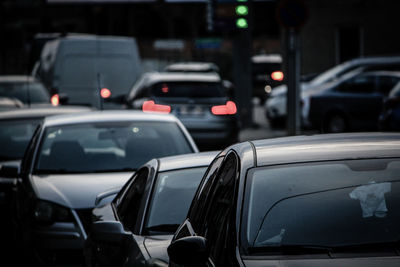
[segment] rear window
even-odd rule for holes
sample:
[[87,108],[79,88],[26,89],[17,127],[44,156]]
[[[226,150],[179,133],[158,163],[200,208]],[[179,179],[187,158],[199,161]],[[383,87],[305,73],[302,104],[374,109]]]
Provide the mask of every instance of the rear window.
[[29,82],[25,83],[19,82],[15,83],[11,83],[0,83],[0,96],[7,97],[12,97],[16,98],[25,104],[29,102],[32,103],[49,103],[50,99],[49,94],[44,86],[40,83],[33,83]]
[[204,98],[223,97],[225,96],[221,83],[211,82],[213,83],[201,82],[164,82],[162,83],[157,83],[152,86],[151,91],[153,96],[160,97],[166,97],[199,98]]
[[246,212],[243,216],[244,225],[243,234],[248,251],[255,251],[259,253],[267,253],[288,247],[308,247],[339,248],[353,246],[361,246],[376,243],[382,244],[395,242],[400,235],[399,225],[400,221],[400,159],[391,160],[358,160],[339,162],[287,165],[286,166],[254,169],[249,175],[246,191]]

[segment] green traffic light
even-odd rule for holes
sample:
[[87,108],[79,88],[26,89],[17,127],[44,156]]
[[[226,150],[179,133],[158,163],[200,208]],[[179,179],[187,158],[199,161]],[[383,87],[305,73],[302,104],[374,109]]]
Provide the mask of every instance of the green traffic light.
[[237,2],[247,2],[247,0],[237,0]]
[[237,15],[242,16],[248,15],[248,7],[244,5],[240,5],[236,7],[235,10]]
[[240,18],[236,20],[236,26],[239,28],[248,28],[248,24],[246,19],[244,18]]

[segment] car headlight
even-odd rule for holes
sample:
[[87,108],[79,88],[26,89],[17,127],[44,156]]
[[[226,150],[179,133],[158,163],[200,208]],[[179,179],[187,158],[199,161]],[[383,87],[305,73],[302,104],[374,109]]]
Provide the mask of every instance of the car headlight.
[[51,224],[55,222],[71,222],[72,220],[72,215],[68,209],[64,207],[47,201],[39,200],[38,200],[35,206],[33,215],[36,221],[43,224]]

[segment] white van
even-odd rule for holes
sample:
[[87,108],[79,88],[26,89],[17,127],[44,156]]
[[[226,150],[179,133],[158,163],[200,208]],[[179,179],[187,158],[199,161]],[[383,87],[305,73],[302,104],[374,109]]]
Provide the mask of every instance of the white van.
[[40,58],[40,62],[36,67],[35,74],[45,85],[49,90],[52,95],[56,94],[62,98],[66,104],[81,105],[87,105],[99,108],[101,104],[105,108],[116,108],[115,103],[119,101],[107,101],[104,105],[100,97],[100,90],[106,87],[109,91],[107,97],[115,99],[122,98],[126,95],[132,86],[141,75],[141,62],[135,38],[115,36],[101,36],[82,34],[74,34],[48,41],[43,48]]

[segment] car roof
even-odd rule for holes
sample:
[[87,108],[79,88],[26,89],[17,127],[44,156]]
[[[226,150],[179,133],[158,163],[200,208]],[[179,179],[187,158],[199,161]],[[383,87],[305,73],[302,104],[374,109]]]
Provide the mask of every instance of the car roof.
[[178,169],[197,167],[208,166],[211,162],[218,154],[221,151],[206,151],[204,152],[194,153],[171,156],[159,158],[159,170],[160,172],[173,170]]
[[92,110],[91,108],[83,106],[61,106],[55,107],[50,105],[46,106],[42,105],[31,107],[24,107],[0,112],[0,120],[18,119],[43,117],[51,115],[56,115],[60,114],[71,113],[83,112]]
[[17,83],[27,82],[31,82],[29,83],[36,82],[40,82],[33,77],[34,76],[22,75],[0,75],[0,83],[12,83],[19,82]]
[[142,75],[146,85],[150,85],[159,82],[182,82],[186,81],[191,82],[220,82],[221,80],[220,76],[216,73],[206,73],[186,72],[149,72]]
[[282,55],[280,54],[260,54],[252,56],[251,61],[256,64],[259,63],[281,63],[283,62]]
[[177,62],[167,65],[165,68],[166,71],[179,71],[186,72],[184,71],[193,72],[200,71],[198,72],[205,71],[218,71],[218,69],[217,65],[211,62]]
[[400,157],[400,133],[352,133],[330,134],[320,134],[308,136],[299,136],[275,138],[269,139],[252,141],[255,148],[257,166],[292,163],[332,160],[358,159],[377,158]]
[[96,111],[86,112],[71,114],[58,115],[45,118],[44,123],[45,127],[51,126],[73,124],[85,123],[92,122],[101,122],[124,121],[154,121],[177,122],[178,120],[176,117],[170,114],[163,114],[145,113],[141,111],[133,110],[105,110],[103,111]]

